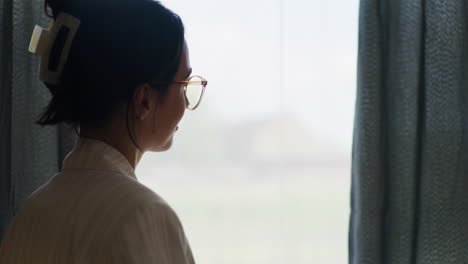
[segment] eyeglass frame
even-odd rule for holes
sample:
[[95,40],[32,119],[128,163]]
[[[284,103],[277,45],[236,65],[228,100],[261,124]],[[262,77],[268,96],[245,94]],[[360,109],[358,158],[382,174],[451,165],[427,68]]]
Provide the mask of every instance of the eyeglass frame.
[[[186,102],[186,109],[191,110],[195,110],[199,105],[200,104],[204,94],[208,81],[202,77],[198,75],[192,75],[186,80],[188,81],[183,81],[163,82],[152,82],[152,84],[172,84],[172,83],[184,85],[184,95]],[[190,84],[201,84],[202,86],[202,91],[200,97],[200,98],[197,103],[193,108],[189,108],[188,106],[189,104],[186,92],[187,92],[187,86]],[[201,82],[199,81],[191,81],[189,80],[195,77],[201,78]]]

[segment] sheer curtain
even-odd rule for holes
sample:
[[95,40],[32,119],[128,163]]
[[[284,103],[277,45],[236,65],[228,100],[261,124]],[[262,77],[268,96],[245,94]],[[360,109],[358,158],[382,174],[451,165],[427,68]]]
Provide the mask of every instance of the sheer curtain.
[[35,23],[47,28],[48,20],[43,11],[43,1],[25,0],[0,0],[0,84],[0,166],[0,237],[1,239],[12,218],[22,206],[25,199],[38,187],[43,184],[55,174],[60,168],[61,162],[73,145],[75,133],[64,127],[51,127],[41,128],[34,123],[36,117],[46,105],[50,95],[48,90],[37,78],[37,58],[28,52],[28,47],[31,34]]
[[465,263],[468,258],[468,176],[467,158],[468,150],[468,96],[466,86],[468,60],[467,31],[467,2],[462,0],[444,1],[429,0],[405,1],[361,0],[360,17],[358,80],[352,171],[352,211],[350,227],[350,263],[356,264],[377,263]]

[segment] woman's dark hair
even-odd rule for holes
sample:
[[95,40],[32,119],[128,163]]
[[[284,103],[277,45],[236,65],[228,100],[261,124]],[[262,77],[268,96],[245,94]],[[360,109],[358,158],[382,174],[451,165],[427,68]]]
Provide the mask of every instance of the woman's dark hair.
[[[44,6],[46,14],[55,20],[60,12],[65,12],[79,19],[81,23],[73,40],[66,64],[63,69],[59,85],[45,84],[53,95],[49,104],[36,123],[43,126],[64,123],[72,126],[76,130],[78,126],[100,127],[109,120],[118,103],[127,103],[127,128],[131,136],[128,124],[128,109],[136,87],[142,83],[163,82],[171,83],[178,69],[184,43],[184,26],[179,16],[163,6],[160,2],[152,0],[45,0]],[[161,96],[165,96],[169,85],[153,86]],[[51,50],[51,56],[58,52]]]

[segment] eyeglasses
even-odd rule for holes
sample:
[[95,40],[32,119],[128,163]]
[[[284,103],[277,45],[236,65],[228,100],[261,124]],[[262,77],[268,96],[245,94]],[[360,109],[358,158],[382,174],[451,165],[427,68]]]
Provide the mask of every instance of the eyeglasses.
[[191,110],[195,110],[199,105],[200,103],[208,83],[207,80],[202,77],[197,75],[192,75],[194,76],[189,77],[187,81],[178,81],[174,82],[183,86],[185,93],[186,104],[187,109]]
[[[200,103],[208,83],[207,80],[202,77],[197,75],[193,75],[186,80],[188,81],[175,81],[171,83],[181,84],[184,89],[186,102],[186,108],[190,110],[194,110],[198,107]],[[153,84],[168,84],[164,82],[153,82]]]

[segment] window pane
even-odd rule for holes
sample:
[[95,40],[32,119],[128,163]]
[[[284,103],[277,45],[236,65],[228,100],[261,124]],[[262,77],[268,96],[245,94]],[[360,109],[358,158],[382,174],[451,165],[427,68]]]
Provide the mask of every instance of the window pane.
[[163,2],[181,16],[186,26],[186,35],[194,74],[203,76],[209,82],[201,105],[194,111],[187,111],[174,138],[174,145],[168,153],[146,153],[136,171],[140,181],[165,198],[177,212],[183,224],[197,262],[206,264],[233,263],[259,264],[310,263],[346,263],[349,213],[351,145],[355,96],[357,43],[358,0],[340,1],[336,0],[320,1],[290,0],[284,1],[241,0],[237,1],[201,0],[197,1],[171,0]]

